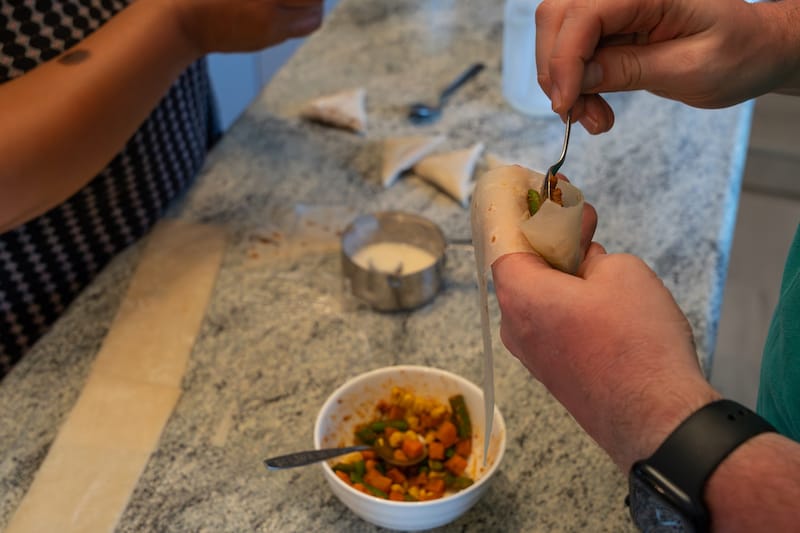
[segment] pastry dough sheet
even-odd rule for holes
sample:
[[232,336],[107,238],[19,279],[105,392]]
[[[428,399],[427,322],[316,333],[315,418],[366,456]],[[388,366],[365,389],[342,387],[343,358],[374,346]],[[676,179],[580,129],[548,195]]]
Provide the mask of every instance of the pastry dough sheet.
[[194,340],[199,330],[221,261],[225,244],[224,234],[219,228],[165,220],[153,230],[120,308],[101,347],[85,385],[6,530],[10,533],[28,532],[113,531],[181,394],[181,383]]
[[[476,183],[471,206],[471,227],[479,286],[479,301],[484,352],[482,384],[487,431],[489,435],[494,409],[494,390],[493,353],[488,306],[488,278],[491,274],[491,266],[501,256],[512,253],[532,253],[540,255],[556,268],[573,273],[577,269],[580,250],[580,234],[583,206],[583,196],[578,189],[563,180],[558,183],[563,193],[565,208],[546,200],[534,216],[530,215],[526,196],[531,188],[541,192],[545,175],[517,165],[496,167],[484,174]],[[489,444],[488,439],[484,444],[484,453]]]

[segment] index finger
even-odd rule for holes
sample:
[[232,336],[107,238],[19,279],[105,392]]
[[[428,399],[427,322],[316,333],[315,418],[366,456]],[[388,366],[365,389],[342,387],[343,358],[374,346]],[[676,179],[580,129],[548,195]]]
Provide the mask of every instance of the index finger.
[[[652,31],[662,19],[666,8],[663,2],[635,0],[545,0],[539,9],[548,6],[542,16],[543,24],[547,27],[542,38],[542,67],[546,69],[550,84],[554,110],[559,113],[565,113],[579,97],[586,64],[594,55],[601,38],[608,36]],[[537,67],[539,59],[539,41],[537,37]],[[537,34],[539,29],[537,16]],[[554,21],[559,23],[556,28]]]

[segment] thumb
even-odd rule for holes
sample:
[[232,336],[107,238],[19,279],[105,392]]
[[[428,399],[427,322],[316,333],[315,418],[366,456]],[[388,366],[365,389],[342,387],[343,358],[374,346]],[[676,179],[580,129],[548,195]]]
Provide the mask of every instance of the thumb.
[[525,300],[526,295],[539,293],[546,290],[553,285],[554,277],[566,276],[565,274],[555,269],[537,254],[524,252],[502,255],[492,265],[492,272],[496,295],[501,303],[501,308],[504,300],[513,300],[520,299]]

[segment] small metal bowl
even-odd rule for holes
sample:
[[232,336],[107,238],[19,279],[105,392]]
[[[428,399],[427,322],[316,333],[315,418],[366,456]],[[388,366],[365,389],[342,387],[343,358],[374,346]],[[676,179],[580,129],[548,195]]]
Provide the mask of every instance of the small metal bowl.
[[[411,310],[431,301],[441,289],[445,259],[446,240],[440,228],[428,219],[414,214],[396,211],[387,211],[358,216],[346,229],[342,237],[342,267],[344,276],[353,295],[377,310],[386,311]],[[394,243],[414,246],[431,254],[435,259],[433,263],[422,269],[406,273],[395,273],[359,265],[354,259],[360,250],[377,243]]]

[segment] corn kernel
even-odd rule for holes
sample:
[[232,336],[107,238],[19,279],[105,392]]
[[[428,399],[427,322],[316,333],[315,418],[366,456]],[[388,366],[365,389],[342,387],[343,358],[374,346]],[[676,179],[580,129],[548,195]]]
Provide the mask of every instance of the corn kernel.
[[392,484],[390,488],[390,491],[393,492],[401,492],[401,493],[405,492],[405,491],[402,485],[396,484]]
[[337,461],[338,462],[346,464],[354,463],[363,460],[363,456],[362,456],[361,452],[353,452],[340,457]]
[[424,400],[420,398],[416,398],[413,404],[413,410],[414,412],[419,413],[423,412],[425,407],[424,402]]
[[415,486],[410,486],[407,493],[416,499],[420,499],[420,491],[419,487]]
[[414,397],[409,393],[405,393],[402,398],[400,402],[400,405],[405,408],[408,408],[412,406],[414,402]]
[[395,448],[399,447],[402,443],[405,437],[405,432],[398,431],[391,434],[389,438],[389,443],[390,447]]
[[435,407],[431,410],[430,414],[433,418],[437,419],[443,416],[444,415],[446,410],[444,406],[440,405]]
[[432,443],[436,438],[436,432],[431,430],[425,435],[425,442],[428,444]]

